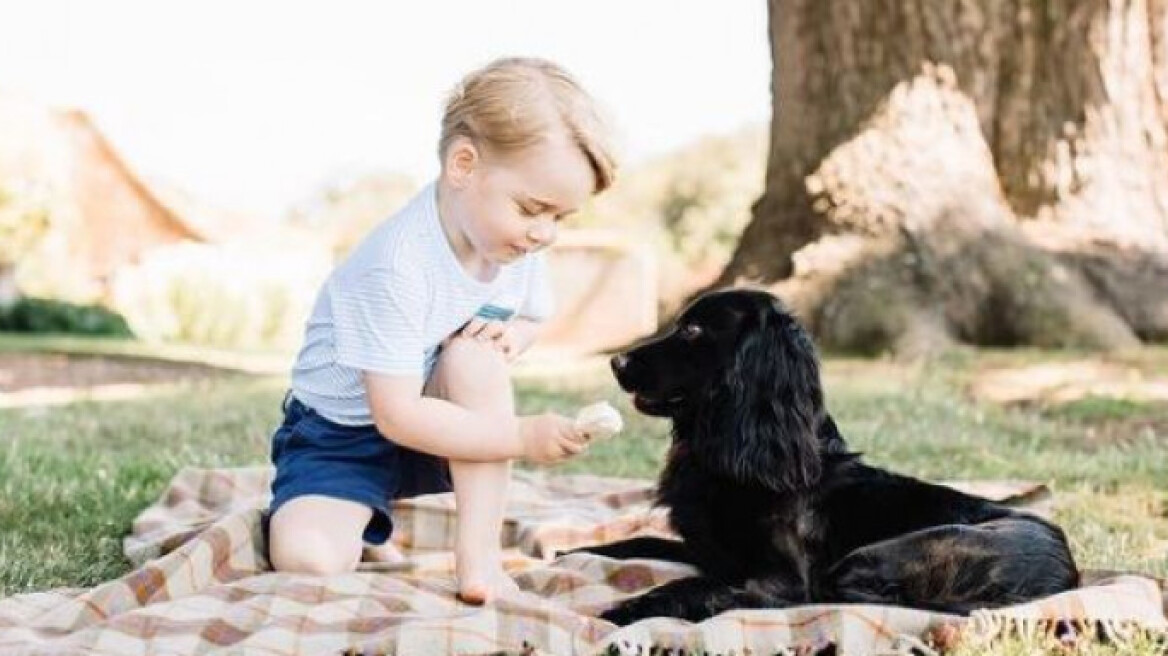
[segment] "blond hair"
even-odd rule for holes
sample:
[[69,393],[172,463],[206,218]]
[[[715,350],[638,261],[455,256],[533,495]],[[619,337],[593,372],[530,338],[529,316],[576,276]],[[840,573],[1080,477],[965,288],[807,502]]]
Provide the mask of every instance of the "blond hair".
[[555,63],[540,58],[503,58],[467,75],[452,91],[445,106],[439,144],[439,156],[443,161],[451,144],[458,136],[502,154],[514,153],[540,142],[557,129],[563,129],[589,161],[594,175],[594,193],[601,192],[613,183],[617,168],[608,126],[595,102],[571,75]]

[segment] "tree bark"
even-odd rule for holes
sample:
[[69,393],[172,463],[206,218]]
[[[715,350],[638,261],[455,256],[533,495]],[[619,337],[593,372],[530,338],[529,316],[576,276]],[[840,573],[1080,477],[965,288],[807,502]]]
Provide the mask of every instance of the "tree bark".
[[15,266],[11,264],[6,264],[0,261],[0,309],[7,307],[19,300],[20,296],[19,290],[16,283],[15,270]]
[[747,281],[771,285],[788,298],[829,345],[858,350],[918,350],[952,342],[1120,347],[1168,336],[1168,256],[1168,0],[770,0],[773,106],[766,189],[718,285]]

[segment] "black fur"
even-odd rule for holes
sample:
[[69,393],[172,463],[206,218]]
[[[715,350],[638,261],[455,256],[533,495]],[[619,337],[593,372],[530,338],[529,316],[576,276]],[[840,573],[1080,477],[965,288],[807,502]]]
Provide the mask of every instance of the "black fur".
[[697,621],[734,608],[776,608],[813,602],[856,602],[890,604],[960,613],[1025,601],[1075,587],[1080,579],[1062,530],[1045,520],[996,503],[866,465],[848,447],[825,409],[816,353],[810,337],[777,298],[763,291],[732,290],[709,294],[695,301],[665,333],[612,359],[617,380],[641,412],[673,421],[673,443],[658,485],[658,502],[669,509],[671,524],[684,542],[643,538],[585,549],[614,557],[663,557],[694,563],[701,575],[671,582],[617,605],[602,617],[622,625],[650,616],[671,616]]

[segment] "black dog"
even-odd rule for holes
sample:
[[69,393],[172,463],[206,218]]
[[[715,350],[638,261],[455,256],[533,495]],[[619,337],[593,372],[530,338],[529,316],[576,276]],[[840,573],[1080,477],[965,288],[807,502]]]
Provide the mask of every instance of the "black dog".
[[772,294],[735,289],[706,295],[689,306],[666,333],[611,359],[616,378],[640,412],[673,420],[673,443],[658,485],[658,502],[669,509],[671,525],[684,541],[639,538],[582,550],[618,558],[651,557],[690,562],[701,575],[674,581],[618,605],[601,616],[622,625],[651,616],[668,616],[697,621],[733,608],[778,608],[815,602],[848,602],[890,604],[958,613],[1021,602],[1076,587],[1080,578],[1062,530],[1042,519],[984,499],[868,466],[848,448],[825,409],[816,351],[808,334]]

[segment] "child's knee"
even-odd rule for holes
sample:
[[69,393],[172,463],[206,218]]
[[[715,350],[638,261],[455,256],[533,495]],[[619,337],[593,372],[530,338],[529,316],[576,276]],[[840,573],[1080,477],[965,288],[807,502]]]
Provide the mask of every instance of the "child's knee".
[[499,401],[511,398],[511,383],[506,361],[502,354],[490,345],[468,338],[456,338],[449,341],[442,351],[436,364],[428,389],[433,395],[457,402],[469,402],[492,399]]
[[362,546],[361,532],[368,520],[370,511],[354,503],[311,496],[302,496],[291,500],[274,513],[270,522],[268,552],[272,567],[278,571],[320,575],[329,575],[354,570],[360,559]]
[[359,540],[348,545],[320,531],[306,530],[294,535],[280,535],[273,532],[269,546],[269,555],[273,569],[283,572],[325,576],[353,571],[359,562],[361,553],[361,544]]
[[477,373],[492,372],[506,376],[507,372],[507,364],[505,358],[501,352],[489,343],[466,337],[456,337],[447,342],[439,356],[439,366],[443,363],[457,371],[472,370]]

